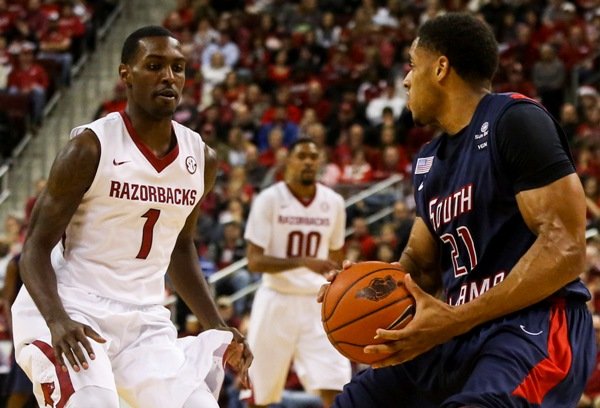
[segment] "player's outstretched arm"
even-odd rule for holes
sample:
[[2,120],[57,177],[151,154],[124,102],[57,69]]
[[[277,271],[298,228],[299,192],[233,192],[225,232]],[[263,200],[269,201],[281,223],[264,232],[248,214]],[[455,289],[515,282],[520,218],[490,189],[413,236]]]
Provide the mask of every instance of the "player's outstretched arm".
[[[219,329],[231,331],[234,336],[234,343],[232,353],[235,357],[232,363],[238,370],[243,380],[247,382],[247,370],[252,360],[252,355],[243,337],[237,329],[228,327],[221,317],[215,304],[208,284],[200,268],[194,242],[194,238],[201,204],[199,202],[188,217],[184,226],[177,239],[171,258],[168,273],[174,289],[198,319],[203,329]],[[216,176],[216,155],[212,149],[206,146],[205,153],[206,162],[205,171],[205,186],[204,197],[213,188]]]
[[68,316],[58,294],[56,276],[51,264],[50,255],[53,248],[59,241],[82,199],[83,195],[90,186],[95,176],[100,156],[100,145],[96,136],[91,130],[87,130],[69,142],[56,158],[51,169],[46,189],[41,193],[34,207],[20,262],[20,271],[23,282],[49,327],[52,337],[52,344],[54,351],[64,370],[66,370],[64,356],[77,372],[79,369],[79,361],[84,369],[89,367],[84,351],[94,360],[94,356],[88,337],[100,342],[104,342],[103,338],[90,327],[74,321]]

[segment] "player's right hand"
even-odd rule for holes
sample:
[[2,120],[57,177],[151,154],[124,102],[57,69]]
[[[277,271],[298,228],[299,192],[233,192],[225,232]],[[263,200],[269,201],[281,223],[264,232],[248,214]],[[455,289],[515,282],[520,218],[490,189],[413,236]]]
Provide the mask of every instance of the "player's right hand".
[[232,327],[228,327],[223,329],[233,333],[234,337],[225,354],[226,356],[226,363],[230,365],[236,371],[243,386],[247,388],[251,387],[248,374],[248,370],[253,360],[253,355],[244,336],[240,333],[238,329]]
[[106,343],[105,339],[89,326],[75,321],[68,317],[57,320],[47,324],[51,333],[52,343],[55,355],[63,371],[67,371],[65,359],[69,362],[75,371],[78,372],[80,368],[87,369],[89,365],[86,352],[90,360],[95,360],[95,355],[89,339],[90,338],[99,343]]
[[[329,282],[333,282],[333,281],[338,274],[344,270],[348,269],[348,268],[356,263],[349,260],[344,260],[342,264],[342,270],[338,269],[331,269],[324,274],[324,275]],[[323,284],[319,290],[317,297],[317,302],[322,303],[325,293],[330,284],[331,283]]]
[[303,261],[304,266],[308,268],[314,272],[323,275],[325,275],[334,269],[339,268],[339,264],[338,264],[332,260],[328,259],[320,259],[308,257]]

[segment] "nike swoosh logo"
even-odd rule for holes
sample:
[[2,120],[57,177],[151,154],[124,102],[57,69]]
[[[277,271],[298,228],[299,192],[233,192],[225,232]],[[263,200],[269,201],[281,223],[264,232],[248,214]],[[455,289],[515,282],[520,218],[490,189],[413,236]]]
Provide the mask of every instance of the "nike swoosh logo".
[[521,325],[519,326],[523,332],[530,335],[535,336],[541,335],[543,332],[544,331],[535,332],[531,332],[527,330],[526,330],[524,325]]
[[113,159],[113,165],[115,166],[119,166],[126,163],[130,162],[129,160],[123,161],[121,161],[117,162],[116,159]]

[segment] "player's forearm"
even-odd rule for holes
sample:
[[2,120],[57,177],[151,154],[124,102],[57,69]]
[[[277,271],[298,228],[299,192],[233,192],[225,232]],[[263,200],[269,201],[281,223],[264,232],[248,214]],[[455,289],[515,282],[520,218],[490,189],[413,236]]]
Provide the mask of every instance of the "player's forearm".
[[253,272],[264,273],[277,273],[296,268],[305,266],[304,258],[297,257],[293,258],[281,258],[265,255],[252,255],[248,257],[248,269]]
[[541,233],[531,247],[515,266],[505,280],[478,298],[455,309],[464,325],[462,332],[466,332],[471,328],[483,323],[519,310],[544,300],[578,277],[585,267],[585,238],[583,234],[569,234],[560,228],[553,226]]
[[56,274],[51,265],[49,251],[42,250],[40,246],[32,242],[24,246],[20,261],[20,273],[22,281],[43,317],[48,324],[64,318],[68,316],[58,294]]

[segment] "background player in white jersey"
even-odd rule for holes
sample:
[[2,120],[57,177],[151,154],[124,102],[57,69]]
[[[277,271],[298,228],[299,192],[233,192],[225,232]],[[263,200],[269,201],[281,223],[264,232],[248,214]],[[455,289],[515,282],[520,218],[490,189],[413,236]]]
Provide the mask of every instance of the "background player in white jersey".
[[[124,42],[119,74],[127,88],[128,105],[125,112],[116,113],[72,131],[72,138],[54,162],[46,188],[37,201],[21,259],[22,277],[26,290],[21,290],[13,307],[14,335],[17,360],[31,378],[40,407],[119,407],[118,394],[135,407],[158,408],[218,407],[215,396],[221,386],[223,355],[229,352],[231,363],[239,369],[244,379],[252,357],[240,333],[235,329],[227,327],[219,315],[200,269],[193,241],[200,200],[213,186],[216,172],[214,152],[204,144],[199,135],[171,120],[181,95],[185,79],[185,59],[178,41],[165,28],[150,26],[133,32]],[[178,339],[168,311],[162,306],[165,272],[174,287],[200,321],[206,331],[198,336]]]
[[276,184],[261,192],[253,202],[246,228],[247,253],[250,271],[263,273],[262,283],[255,297],[249,325],[248,340],[256,358],[249,371],[253,392],[252,403],[261,406],[279,402],[291,361],[305,389],[319,394],[326,407],[330,405],[334,397],[350,379],[351,372],[350,363],[333,348],[327,338],[320,321],[320,306],[316,301],[316,295],[326,279],[323,274],[342,262],[346,216],[343,198],[331,189],[316,182],[319,152],[316,144],[309,139],[299,139],[289,150],[286,166],[285,180]]

